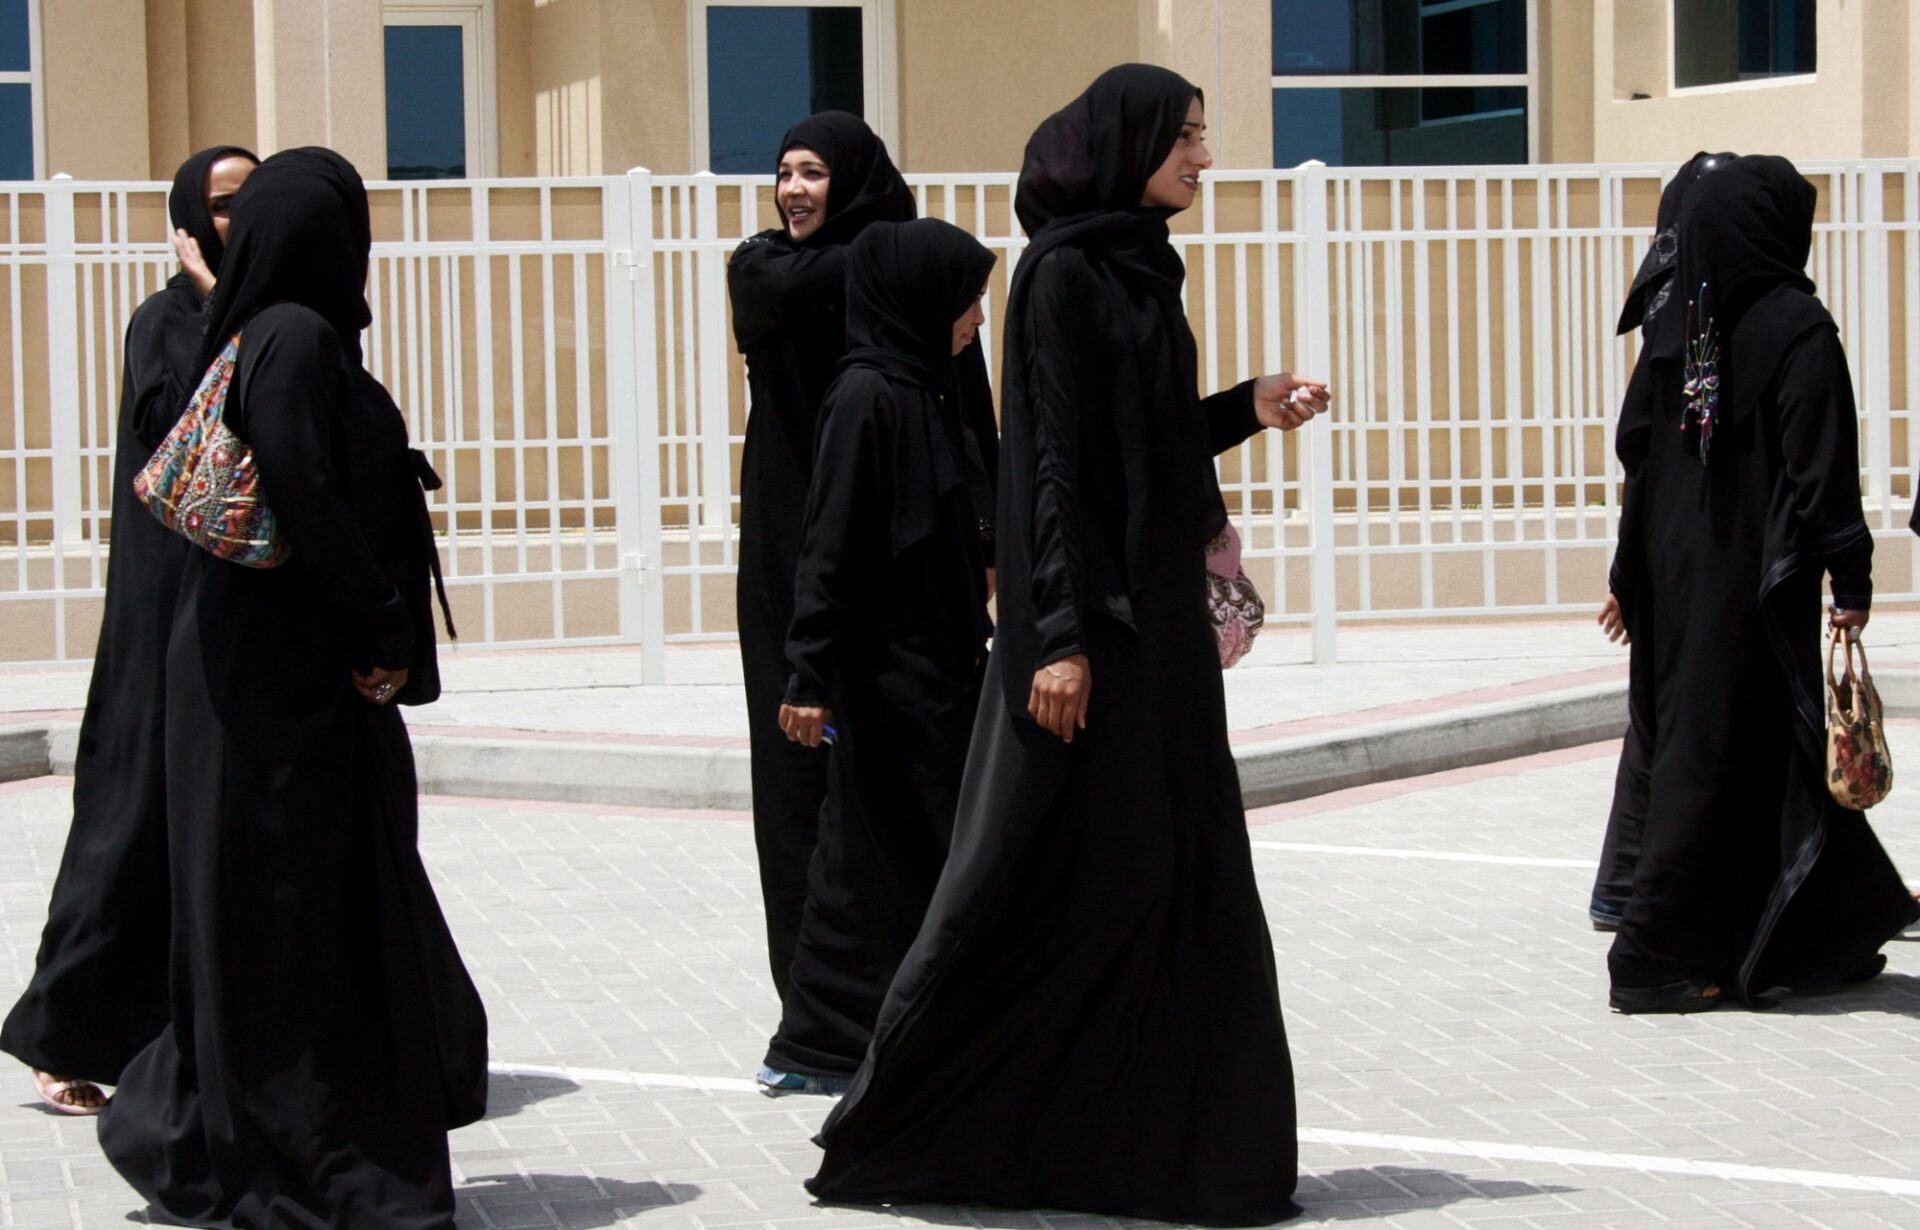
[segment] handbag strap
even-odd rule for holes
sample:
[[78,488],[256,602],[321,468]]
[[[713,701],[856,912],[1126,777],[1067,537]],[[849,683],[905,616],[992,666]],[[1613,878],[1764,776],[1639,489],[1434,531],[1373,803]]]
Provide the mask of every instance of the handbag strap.
[[[1835,627],[1830,630],[1826,667],[1827,686],[1841,715],[1851,721],[1854,715],[1853,700],[1859,697],[1862,687],[1871,687],[1871,677],[1864,645],[1859,639],[1848,637],[1846,628]],[[1834,671],[1834,653],[1844,643],[1844,675],[1837,681]],[[1858,670],[1854,660],[1857,653],[1859,661]]]

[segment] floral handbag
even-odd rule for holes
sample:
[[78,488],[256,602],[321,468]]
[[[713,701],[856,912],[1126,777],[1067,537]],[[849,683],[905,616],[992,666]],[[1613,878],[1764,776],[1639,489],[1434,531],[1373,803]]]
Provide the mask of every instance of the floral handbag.
[[[1846,636],[1846,629],[1834,628],[1830,638],[1826,672],[1828,716],[1826,738],[1827,783],[1830,794],[1842,807],[1863,811],[1883,801],[1891,791],[1893,768],[1886,738],[1881,700],[1871,677],[1864,646]],[[1845,672],[1837,682],[1834,673],[1834,652],[1845,644]],[[1856,651],[1859,659],[1857,672],[1854,663]]]
[[134,480],[134,493],[164,525],[218,558],[253,568],[273,568],[286,561],[291,551],[264,496],[252,451],[225,423],[223,411],[232,380],[241,333],[235,333],[210,366],[181,418]]
[[1231,667],[1247,653],[1264,622],[1264,602],[1240,566],[1241,540],[1231,521],[1208,545],[1206,555],[1209,617],[1216,636],[1222,669]]

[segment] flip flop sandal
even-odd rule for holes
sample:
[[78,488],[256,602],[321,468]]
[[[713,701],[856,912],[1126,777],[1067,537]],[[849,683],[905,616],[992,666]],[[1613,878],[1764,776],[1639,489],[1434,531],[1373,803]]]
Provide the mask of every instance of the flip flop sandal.
[[97,1095],[100,1091],[93,1082],[82,1080],[49,1080],[43,1083],[40,1078],[41,1074],[36,1073],[33,1078],[36,1093],[47,1106],[59,1113],[78,1116],[97,1116],[104,1107],[104,1098],[100,1105],[86,1106],[70,1104],[59,1100],[62,1095],[85,1088],[93,1090]]

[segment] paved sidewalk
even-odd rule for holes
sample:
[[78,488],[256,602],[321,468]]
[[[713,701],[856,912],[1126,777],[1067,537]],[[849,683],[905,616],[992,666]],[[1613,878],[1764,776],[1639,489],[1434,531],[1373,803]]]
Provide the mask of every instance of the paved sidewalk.
[[[1920,1225],[1920,945],[1891,945],[1892,971],[1875,982],[1764,1014],[1728,1011],[1687,1018],[1624,1018],[1605,1011],[1604,937],[1588,930],[1583,910],[1617,748],[1598,744],[1263,808],[1251,817],[1255,864],[1272,928],[1299,1087],[1303,1225],[1428,1228],[1876,1227]],[[800,1185],[818,1158],[809,1138],[827,1109],[820,1099],[765,1100],[747,1084],[773,1020],[748,824],[723,814],[437,798],[425,807],[421,842],[453,926],[492,1014],[493,1114],[453,1138],[462,1227],[639,1227],[654,1230],[840,1230],[921,1225],[1023,1230],[1109,1230],[1108,1218],[974,1208],[828,1209],[812,1205]],[[139,1202],[102,1161],[89,1124],[39,1111],[22,1072],[0,1065],[0,1226],[105,1228],[124,1225]],[[67,822],[69,781],[47,777],[0,787],[0,1003],[10,1002],[27,974]],[[1895,857],[1920,870],[1920,790],[1898,791],[1875,818]],[[1894,724],[1895,756],[1920,765],[1920,722]]]

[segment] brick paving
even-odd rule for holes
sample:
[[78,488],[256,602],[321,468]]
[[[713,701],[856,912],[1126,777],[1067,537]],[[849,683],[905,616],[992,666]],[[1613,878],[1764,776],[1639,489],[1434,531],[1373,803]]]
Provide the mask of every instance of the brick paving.
[[[1891,945],[1892,970],[1876,982],[1762,1014],[1728,1011],[1687,1018],[1622,1018],[1605,1011],[1604,938],[1586,928],[1583,906],[1613,770],[1608,748],[1595,747],[1400,783],[1388,798],[1362,790],[1267,810],[1254,818],[1255,858],[1275,940],[1300,1093],[1303,1224],[1417,1227],[1870,1227],[1920,1225],[1920,945]],[[463,1227],[844,1228],[914,1224],[1018,1230],[1101,1230],[1108,1218],[974,1208],[819,1209],[798,1185],[818,1155],[808,1139],[826,1110],[818,1099],[767,1100],[746,1088],[772,1018],[748,825],[737,817],[435,798],[425,808],[422,842],[449,916],[493,1015],[493,1115],[453,1138]],[[123,1226],[139,1202],[100,1159],[90,1123],[40,1112],[17,1071],[13,1097],[0,1097],[0,1226]],[[10,1000],[28,971],[68,814],[66,780],[40,779],[0,787],[0,999]],[[1920,792],[1897,793],[1875,818],[1896,859],[1920,868]],[[1920,723],[1895,725],[1895,757],[1920,764]]]

